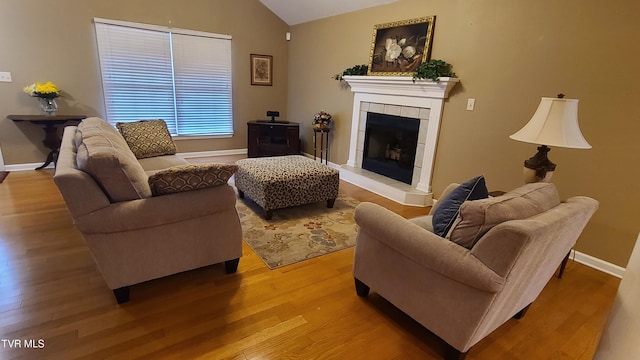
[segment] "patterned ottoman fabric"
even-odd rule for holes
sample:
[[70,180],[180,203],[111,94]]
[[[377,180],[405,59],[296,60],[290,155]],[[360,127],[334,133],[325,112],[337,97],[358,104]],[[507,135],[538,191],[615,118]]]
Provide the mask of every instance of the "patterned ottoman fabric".
[[268,218],[270,210],[328,200],[328,204],[332,207],[332,201],[338,196],[339,180],[339,171],[300,155],[285,156],[256,158],[243,159],[236,162],[238,169],[235,175],[235,184],[241,196],[246,195],[265,210]]

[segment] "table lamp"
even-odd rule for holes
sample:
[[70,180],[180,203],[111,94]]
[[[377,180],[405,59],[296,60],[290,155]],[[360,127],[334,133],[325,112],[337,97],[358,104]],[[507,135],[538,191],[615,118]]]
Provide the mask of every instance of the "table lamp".
[[578,123],[578,99],[564,99],[564,94],[559,94],[556,99],[543,97],[536,111],[530,121],[521,129],[509,137],[515,140],[539,145],[537,154],[524,162],[524,178],[526,183],[543,181],[549,182],[557,166],[548,159],[547,154],[550,150],[549,146],[580,149],[590,149],[591,145],[586,141],[581,132]]

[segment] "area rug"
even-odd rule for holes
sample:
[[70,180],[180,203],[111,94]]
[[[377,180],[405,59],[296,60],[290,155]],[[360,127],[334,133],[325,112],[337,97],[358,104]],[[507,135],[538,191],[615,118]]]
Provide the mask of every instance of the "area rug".
[[0,183],[2,183],[9,173],[10,172],[4,171],[0,171]]
[[237,200],[236,206],[243,229],[243,239],[271,270],[354,246],[357,226],[354,220],[354,210],[359,202],[349,197],[339,194],[333,208],[328,208],[325,201],[311,204],[275,210],[271,220],[264,220],[263,211],[257,204],[247,198]]

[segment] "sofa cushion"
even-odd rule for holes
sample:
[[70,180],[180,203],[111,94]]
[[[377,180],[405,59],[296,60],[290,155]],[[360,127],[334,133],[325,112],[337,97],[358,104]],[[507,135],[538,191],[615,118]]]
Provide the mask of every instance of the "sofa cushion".
[[176,154],[177,150],[175,145],[164,120],[142,120],[140,121],[126,123],[118,122],[116,125],[131,150],[138,159],[153,157],[163,155],[171,155]]
[[88,118],[79,123],[77,131],[82,134],[76,140],[82,140],[78,143],[76,160],[78,168],[90,174],[102,188],[112,202],[118,202],[151,197],[151,190],[147,181],[147,175],[120,134],[110,125],[100,118]]
[[238,168],[236,165],[224,164],[200,164],[196,165],[182,165],[159,171],[149,177],[148,182],[154,196],[163,195],[222,185],[227,183],[228,179],[233,175]]
[[505,221],[525,219],[548,210],[556,206],[560,203],[558,192],[553,184],[539,182],[524,185],[501,196],[479,200],[466,202],[461,205],[458,217],[447,237],[454,242],[469,249],[487,232],[493,227]]
[[432,220],[433,224],[433,232],[441,237],[445,237],[449,231],[457,217],[460,207],[465,201],[470,200],[484,199],[488,197],[488,192],[485,181],[484,176],[478,176],[460,185],[439,201],[440,203],[434,212]]
[[190,163],[179,155],[164,155],[148,158],[138,159],[140,164],[148,175],[151,175],[156,172],[162,170],[167,169],[171,167],[184,165],[188,165]]

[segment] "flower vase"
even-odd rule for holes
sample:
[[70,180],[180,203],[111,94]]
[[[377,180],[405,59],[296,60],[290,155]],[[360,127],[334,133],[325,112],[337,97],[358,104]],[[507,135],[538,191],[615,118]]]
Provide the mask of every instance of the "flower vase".
[[45,116],[55,116],[56,111],[58,110],[58,106],[54,98],[46,98],[40,97],[38,98],[41,109],[45,112]]

